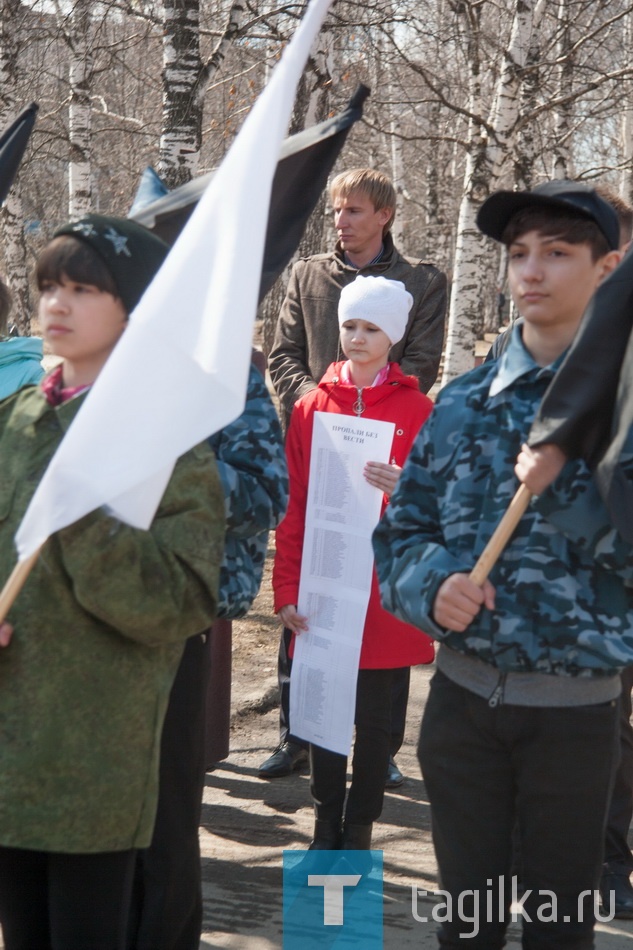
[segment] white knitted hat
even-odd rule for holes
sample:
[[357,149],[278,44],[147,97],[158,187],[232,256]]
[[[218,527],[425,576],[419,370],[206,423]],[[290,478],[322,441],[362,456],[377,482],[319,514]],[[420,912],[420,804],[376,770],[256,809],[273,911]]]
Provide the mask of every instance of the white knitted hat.
[[344,287],[341,292],[338,309],[339,329],[346,320],[360,319],[373,324],[385,332],[392,344],[399,342],[405,334],[409,312],[413,303],[413,298],[401,281],[391,280],[381,276],[365,276],[359,275],[349,284]]

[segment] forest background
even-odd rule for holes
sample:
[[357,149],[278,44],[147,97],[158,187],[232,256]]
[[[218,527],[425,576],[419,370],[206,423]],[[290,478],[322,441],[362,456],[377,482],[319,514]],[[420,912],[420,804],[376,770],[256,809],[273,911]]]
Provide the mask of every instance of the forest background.
[[[473,365],[474,341],[508,317],[503,295],[505,263],[501,250],[478,235],[474,219],[481,203],[495,188],[529,188],[553,176],[605,182],[628,200],[633,199],[633,1],[621,0],[374,0],[370,3],[336,0],[314,47],[299,88],[289,135],[342,110],[361,81],[372,89],[362,120],[352,130],[334,171],[359,166],[379,167],[393,179],[399,198],[393,239],[404,254],[430,260],[450,275],[451,299],[444,365],[444,382]],[[281,5],[265,0],[0,0],[0,130],[31,100],[40,105],[36,126],[16,184],[0,213],[0,268],[12,290],[19,333],[30,333],[33,310],[32,262],[57,226],[88,211],[127,215],[145,167],[151,164],[170,189],[218,166],[304,13],[305,1]],[[310,221],[298,254],[330,250],[335,239],[325,194]],[[264,347],[269,346],[288,274],[284,274],[262,304]]]

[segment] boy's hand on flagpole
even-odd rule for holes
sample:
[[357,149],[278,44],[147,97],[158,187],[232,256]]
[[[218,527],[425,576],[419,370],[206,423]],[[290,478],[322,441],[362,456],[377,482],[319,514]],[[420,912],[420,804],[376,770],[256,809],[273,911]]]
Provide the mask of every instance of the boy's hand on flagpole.
[[483,606],[490,610],[494,609],[495,597],[495,588],[488,579],[484,581],[483,588],[472,582],[467,574],[457,573],[449,576],[440,586],[434,602],[433,618],[440,627],[462,633],[469,625]]
[[8,646],[11,640],[13,633],[13,629],[12,625],[6,622],[2,622],[0,625],[0,647],[4,647]]
[[389,498],[395,489],[401,472],[402,468],[394,463],[390,464],[370,461],[366,463],[364,470],[364,477],[369,484],[381,490]]
[[308,622],[308,618],[298,614],[296,606],[292,605],[286,605],[278,611],[278,615],[283,625],[294,632],[295,634],[299,635],[309,629]]
[[558,477],[567,460],[565,453],[556,445],[552,443],[546,443],[533,448],[524,443],[515,466],[515,473],[518,478],[532,494],[539,495]]

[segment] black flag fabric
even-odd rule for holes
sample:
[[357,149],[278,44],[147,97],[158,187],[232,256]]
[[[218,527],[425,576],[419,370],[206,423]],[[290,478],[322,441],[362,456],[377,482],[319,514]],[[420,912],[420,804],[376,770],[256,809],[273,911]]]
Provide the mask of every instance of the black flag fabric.
[[16,175],[34,125],[38,108],[37,104],[33,103],[26,108],[4,132],[0,137],[0,205],[5,200]]
[[[360,85],[343,112],[285,140],[280,151],[279,160],[273,182],[259,297],[261,301],[291,258],[298,245],[308,219],[316,204],[345,141],[350,128],[362,115],[362,106],[370,91],[366,86]],[[153,231],[169,243],[173,243],[192,212],[214,173],[210,172],[172,191],[143,208],[132,212],[130,216]]]
[[622,450],[633,421],[633,254],[630,250],[616,269],[598,288],[587,309],[575,338],[565,359],[546,392],[532,426],[528,441],[531,446],[547,443],[555,443],[571,458],[583,458],[591,468],[614,525],[626,540],[633,544],[633,483],[623,467]]

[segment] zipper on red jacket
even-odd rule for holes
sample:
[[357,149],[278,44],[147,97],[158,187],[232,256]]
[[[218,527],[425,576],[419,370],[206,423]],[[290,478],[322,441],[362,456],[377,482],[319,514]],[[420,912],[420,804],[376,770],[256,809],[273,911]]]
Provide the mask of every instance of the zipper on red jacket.
[[357,398],[353,406],[353,410],[359,418],[366,408],[362,395],[362,387],[356,387],[357,391]]

